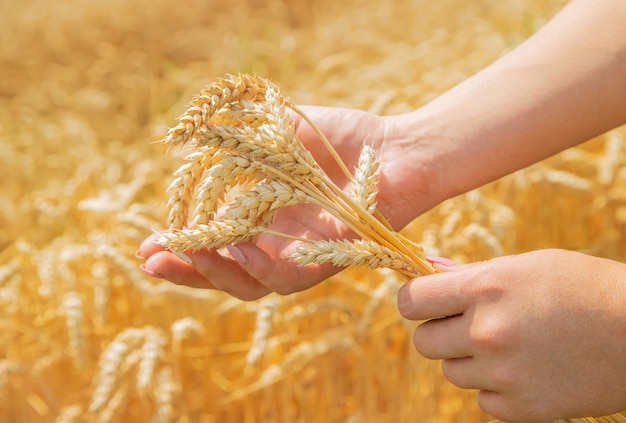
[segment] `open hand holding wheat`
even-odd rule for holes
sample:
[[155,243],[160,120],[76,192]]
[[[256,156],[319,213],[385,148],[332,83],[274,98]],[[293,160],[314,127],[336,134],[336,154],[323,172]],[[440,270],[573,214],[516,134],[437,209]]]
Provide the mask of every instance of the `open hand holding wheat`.
[[[433,269],[425,259],[422,248],[393,230],[376,207],[378,157],[371,145],[364,143],[355,170],[350,171],[321,131],[269,81],[255,76],[239,75],[216,81],[194,98],[176,126],[169,131],[163,142],[173,147],[181,144],[187,154],[185,162],[175,173],[175,178],[169,188],[169,231],[159,235],[158,244],[174,252],[195,251],[205,248],[217,249],[233,244],[257,240],[261,237],[278,237],[291,246],[288,252],[284,250],[281,258],[297,263],[299,270],[291,275],[298,276],[302,265],[331,263],[336,266],[365,265],[371,268],[389,267],[411,277],[432,273]],[[349,181],[348,190],[341,189],[301,143],[287,114],[288,108],[300,115],[315,131],[321,143]],[[281,218],[274,224],[278,214],[289,215],[292,208],[305,215],[319,221],[319,209],[324,211],[327,226],[330,215],[340,223],[333,233],[300,228],[294,232]]]

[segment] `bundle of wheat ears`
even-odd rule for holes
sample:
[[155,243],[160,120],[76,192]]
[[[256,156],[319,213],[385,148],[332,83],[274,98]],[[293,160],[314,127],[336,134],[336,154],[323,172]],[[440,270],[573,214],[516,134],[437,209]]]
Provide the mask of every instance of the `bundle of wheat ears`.
[[[372,146],[364,144],[354,173],[350,172],[325,136],[303,112],[282,95],[273,83],[259,76],[239,75],[217,80],[195,96],[175,127],[170,129],[163,141],[170,146],[185,145],[192,150],[185,158],[185,162],[174,174],[175,178],[168,189],[169,231],[160,236],[158,243],[176,253],[203,248],[220,248],[230,244],[254,240],[262,234],[291,238],[302,242],[289,257],[301,265],[331,263],[337,266],[365,265],[370,268],[391,268],[409,277],[415,277],[435,272],[425,257],[422,247],[394,231],[376,208],[378,158]],[[312,240],[272,230],[270,226],[279,210],[301,203],[310,203],[321,207],[348,227],[362,239]],[[350,181],[350,188],[346,193],[332,181],[296,136],[293,124],[286,113],[287,107],[298,114],[312,127]]]

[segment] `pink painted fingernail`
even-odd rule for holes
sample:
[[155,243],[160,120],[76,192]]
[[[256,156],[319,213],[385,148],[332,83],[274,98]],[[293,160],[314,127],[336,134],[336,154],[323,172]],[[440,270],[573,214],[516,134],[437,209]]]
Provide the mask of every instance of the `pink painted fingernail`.
[[149,269],[144,265],[146,264],[141,264],[139,267],[141,271],[145,273],[147,275],[152,277],[161,279],[165,277]]
[[450,259],[442,257],[434,256],[426,256],[426,260],[430,262],[432,264],[436,264],[444,266],[454,266],[458,264],[454,261]]
[[233,245],[228,245],[227,248],[232,257],[240,264],[244,266],[248,264],[249,260],[247,256],[245,255],[241,249]]

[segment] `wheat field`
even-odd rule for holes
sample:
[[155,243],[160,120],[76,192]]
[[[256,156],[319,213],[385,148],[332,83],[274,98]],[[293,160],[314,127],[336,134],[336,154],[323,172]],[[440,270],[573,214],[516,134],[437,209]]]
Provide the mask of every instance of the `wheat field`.
[[[412,324],[400,318],[395,306],[395,293],[402,280],[392,272],[349,268],[313,289],[286,297],[270,296],[255,302],[242,302],[220,293],[180,287],[144,276],[133,253],[144,236],[167,225],[166,189],[179,162],[168,160],[164,146],[153,143],[165,135],[194,93],[213,80],[229,73],[254,73],[272,79],[295,103],[355,107],[381,114],[395,114],[415,109],[486,65],[538,30],[566,1],[512,0],[404,0],[371,3],[363,0],[299,2],[284,0],[229,2],[222,0],[112,0],[108,2],[3,0],[0,4],[0,413],[1,422],[486,422],[493,419],[477,409],[474,392],[457,389],[443,379],[438,364],[419,357],[412,347]],[[485,187],[445,202],[412,223],[402,234],[425,246],[428,252],[465,262],[546,247],[574,249],[622,261],[626,259],[626,128],[620,128]],[[618,415],[594,421],[626,421]]]

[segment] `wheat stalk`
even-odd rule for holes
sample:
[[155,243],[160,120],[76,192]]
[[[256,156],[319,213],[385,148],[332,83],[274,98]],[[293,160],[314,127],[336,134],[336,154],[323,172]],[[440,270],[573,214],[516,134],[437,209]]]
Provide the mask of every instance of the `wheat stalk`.
[[[175,173],[175,178],[169,188],[169,232],[162,234],[157,242],[175,252],[205,248],[218,248],[234,243],[254,240],[259,234],[271,234],[299,240],[303,244],[289,257],[303,265],[311,263],[332,263],[337,266],[365,265],[370,268],[391,268],[410,277],[433,273],[433,267],[425,260],[423,248],[395,232],[376,208],[378,160],[373,146],[364,145],[355,171],[352,175],[329,141],[305,114],[282,95],[274,84],[257,76],[239,75],[217,80],[193,99],[177,125],[168,132],[163,141],[170,146],[184,144],[193,150],[184,163]],[[318,205],[353,230],[362,240],[314,241],[271,230],[269,226],[280,209],[304,202]],[[286,107],[298,113],[316,132],[327,149],[351,182],[351,191],[347,194],[333,182],[295,135],[294,127],[286,113]]]

